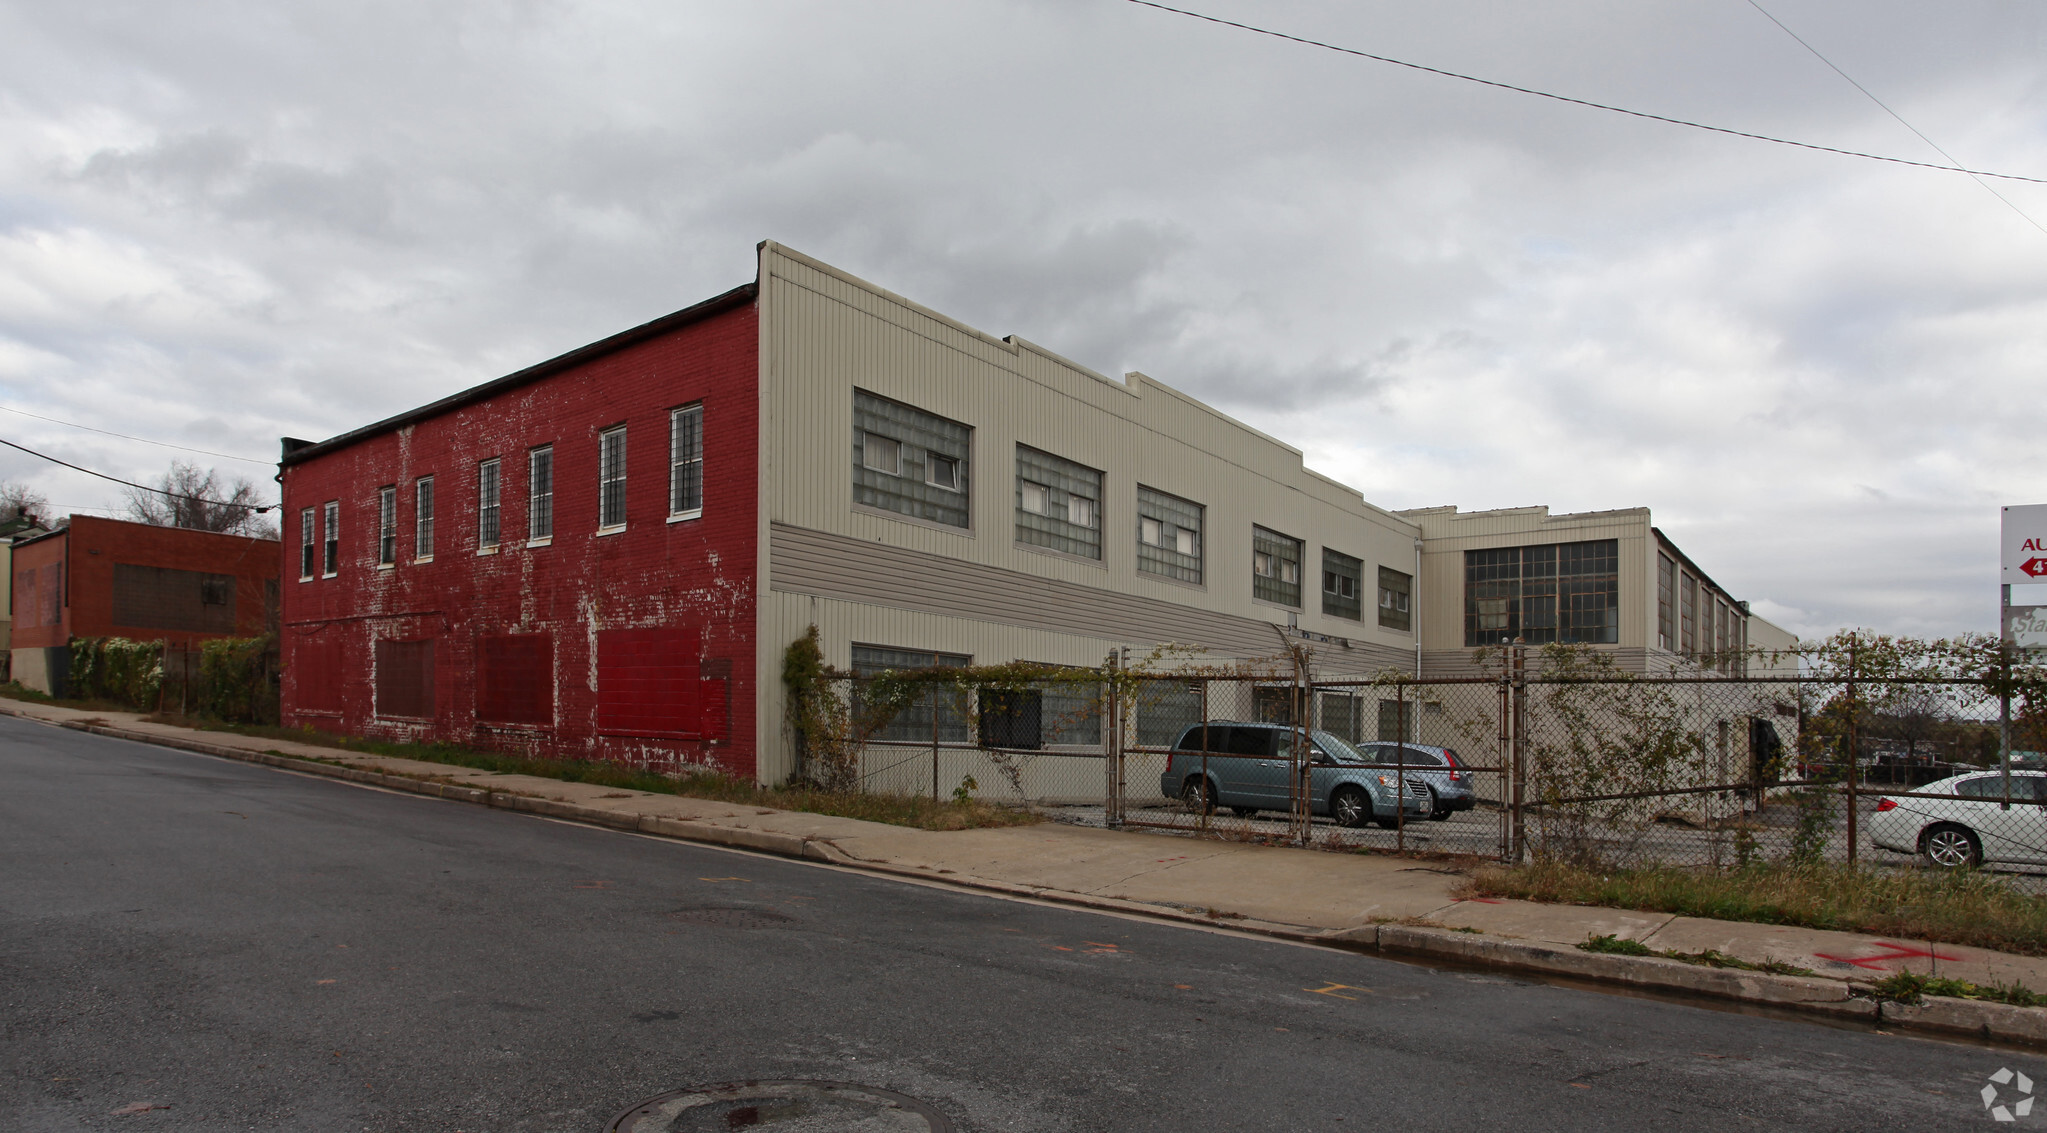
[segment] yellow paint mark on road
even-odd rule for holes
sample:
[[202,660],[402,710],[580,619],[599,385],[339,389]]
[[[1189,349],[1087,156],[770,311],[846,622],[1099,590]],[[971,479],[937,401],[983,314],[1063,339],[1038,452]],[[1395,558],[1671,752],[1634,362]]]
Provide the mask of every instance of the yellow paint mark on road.
[[1357,1000],[1357,996],[1340,994],[1344,991],[1357,991],[1367,994],[1373,994],[1371,989],[1331,982],[1322,988],[1303,988],[1309,992],[1347,1000]]

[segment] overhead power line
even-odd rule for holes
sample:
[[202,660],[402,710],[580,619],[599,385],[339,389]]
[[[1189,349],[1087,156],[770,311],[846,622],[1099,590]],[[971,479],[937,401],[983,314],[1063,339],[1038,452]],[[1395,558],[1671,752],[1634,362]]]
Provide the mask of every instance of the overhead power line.
[[0,404],[0,410],[53,423],[117,438],[226,459],[269,466],[275,462],[249,458],[123,434],[95,427],[45,416]]
[[[1957,167],[1962,164],[1955,157],[1908,121],[1819,50],[1755,0],[1747,0],[1755,9],[1894,119]],[[1984,180],[1982,175],[1970,171],[1972,179],[1998,200],[2042,232],[2047,234],[2047,228]]]
[[169,491],[129,481],[75,464],[0,438],[0,444],[64,467],[92,476],[128,487],[170,498],[205,504],[210,506],[236,508],[247,507],[252,514],[263,514],[278,508],[279,504],[246,505],[228,501],[211,500]]
[[1958,164],[1943,165],[1794,140],[1724,127],[1567,96],[1402,60],[1146,0],[1125,0],[1133,4],[1265,36],[1431,74],[1617,114],[1797,148],[1926,169],[2047,185],[2047,178],[1968,169]]

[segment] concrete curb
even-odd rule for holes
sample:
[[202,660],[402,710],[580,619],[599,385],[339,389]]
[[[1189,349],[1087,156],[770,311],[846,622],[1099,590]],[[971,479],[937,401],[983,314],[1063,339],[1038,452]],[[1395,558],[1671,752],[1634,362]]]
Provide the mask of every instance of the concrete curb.
[[508,792],[456,785],[80,721],[50,721],[0,704],[0,713],[104,736],[194,752],[377,787],[654,836],[821,862],[873,873],[1158,920],[1245,933],[1360,952],[1445,960],[1462,965],[1526,972],[1790,1010],[1828,1018],[2019,1045],[2047,1047],[2047,1009],[1931,996],[1918,1006],[1880,1000],[1864,985],[1829,979],[1714,968],[1663,958],[1590,953],[1577,948],[1428,926],[1385,924],[1331,931],[1243,918],[1218,918],[1160,905],[957,875],[950,872],[861,859],[825,839],[708,822],[617,811]]

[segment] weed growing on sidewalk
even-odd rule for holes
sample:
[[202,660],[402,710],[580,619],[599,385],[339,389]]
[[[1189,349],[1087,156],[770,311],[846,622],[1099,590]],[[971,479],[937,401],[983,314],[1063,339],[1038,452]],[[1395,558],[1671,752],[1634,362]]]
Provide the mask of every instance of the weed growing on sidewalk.
[[1638,941],[1609,935],[1592,937],[1577,946],[1581,950],[1595,953],[1655,957],[1708,967],[1764,972],[1770,974],[1812,976],[1818,974],[1808,969],[1779,961],[1753,962],[1734,957],[1713,949],[1692,953],[1654,949]]
[[1044,820],[1037,813],[975,799],[939,801],[919,796],[828,792],[808,787],[765,787],[708,769],[675,776],[608,762],[544,759],[444,744],[399,743],[341,736],[315,730],[259,725],[232,724],[157,716],[151,722],[323,746],[352,752],[466,767],[501,774],[519,774],[628,790],[708,799],[760,807],[830,815],[932,830],[951,830],[1033,824]]
[[1878,998],[1910,1005],[1919,1005],[1925,996],[1933,996],[1995,1002],[2024,1007],[2047,1006],[2047,996],[2033,991],[2018,983],[2006,984],[1978,985],[1962,980],[1901,971],[1872,985],[1871,989]]
[[1476,871],[1461,894],[1654,911],[1713,919],[1799,926],[1974,946],[2028,955],[2047,955],[2047,899],[2022,892],[2000,878],[1977,871],[1941,872],[1818,863],[1757,864],[1720,873],[1665,866],[1626,870],[1593,870],[1555,861],[1541,861],[1522,867],[1487,866]]

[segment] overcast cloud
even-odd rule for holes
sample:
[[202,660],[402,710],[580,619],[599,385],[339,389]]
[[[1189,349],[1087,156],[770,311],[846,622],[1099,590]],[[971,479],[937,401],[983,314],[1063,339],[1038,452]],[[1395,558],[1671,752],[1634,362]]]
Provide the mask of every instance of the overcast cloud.
[[[1386,507],[1550,505],[1555,511],[1650,506],[1660,527],[1736,595],[1801,633],[1855,625],[1928,635],[1995,628],[1997,505],[2047,501],[2047,468],[2028,443],[2047,433],[2047,234],[1965,177],[1789,149],[1594,112],[1337,55],[1108,0],[955,0],[949,3],[194,3],[0,3],[0,405],[270,462],[280,435],[322,438],[585,343],[751,279],[754,242],[772,237],[996,334],[1017,334],[1112,375],[1142,369],[1306,450],[1309,462]],[[1919,160],[1940,158],[1743,1],[1371,4],[1199,0],[1204,10],[1413,61],[1674,116]],[[1769,9],[1965,164],[2047,178],[2047,9],[2034,2],[1764,0]],[[130,479],[152,476],[181,454],[0,412],[0,436]],[[118,507],[115,487],[7,452],[0,477],[29,480],[67,512]],[[2047,186],[1995,182],[1998,192],[2047,225]],[[271,485],[262,464],[202,461]]]

